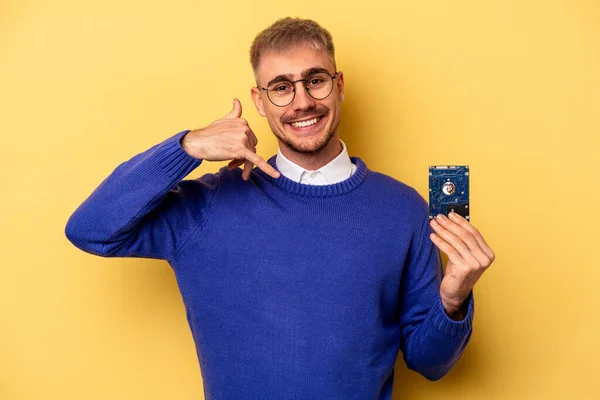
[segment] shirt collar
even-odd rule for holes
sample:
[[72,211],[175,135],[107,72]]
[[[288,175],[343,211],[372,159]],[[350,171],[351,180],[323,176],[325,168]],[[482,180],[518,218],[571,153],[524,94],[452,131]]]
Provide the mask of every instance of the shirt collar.
[[278,151],[276,161],[277,169],[287,178],[295,182],[300,182],[304,172],[321,172],[327,184],[334,184],[347,179],[351,176],[353,165],[347,151],[345,143],[341,140],[342,152],[335,158],[327,164],[315,171],[310,171],[305,169],[289,160],[282,154],[280,148]]

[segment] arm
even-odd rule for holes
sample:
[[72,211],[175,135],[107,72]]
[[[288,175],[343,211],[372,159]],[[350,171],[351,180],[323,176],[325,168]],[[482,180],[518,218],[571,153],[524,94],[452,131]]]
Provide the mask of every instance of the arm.
[[243,178],[247,180],[254,164],[276,179],[280,174],[255,153],[258,140],[248,125],[247,121],[241,118],[241,104],[235,98],[233,109],[224,117],[215,121],[202,130],[183,131],[120,165],[90,196],[75,212],[68,221],[65,233],[72,243],[83,250],[101,256],[125,256],[155,258],[171,260],[204,217],[205,209],[215,194],[218,177],[214,175],[207,175],[200,180],[179,182],[200,164],[200,160],[217,161],[234,160],[229,163],[230,168],[245,164]]
[[431,229],[428,222],[428,218],[425,214],[421,226],[421,231],[411,247],[404,270],[401,286],[400,303],[401,347],[406,365],[430,380],[439,380],[451,369],[461,356],[471,336],[474,307],[472,292],[465,302],[466,314],[462,320],[456,321],[449,317],[444,307],[440,294],[440,288],[443,277],[443,271],[439,252],[430,239]]
[[203,215],[205,205],[214,191],[214,182],[191,181],[179,182],[202,162],[188,155],[182,148],[180,141],[189,131],[183,131],[118,166],[78,208],[69,219],[64,233],[74,245],[87,252],[102,256],[123,256],[171,259],[188,235],[192,225]]
[[[417,254],[411,252],[409,268],[403,281],[404,295],[401,317],[403,338],[402,343],[405,361],[410,368],[418,371],[429,379],[436,380],[445,375],[456,362],[464,350],[471,336],[474,306],[472,290],[475,284],[495,259],[495,254],[487,244],[480,232],[464,218],[455,213],[450,213],[448,218],[440,214],[422,229]],[[439,253],[433,244],[448,256],[445,277],[442,270]]]

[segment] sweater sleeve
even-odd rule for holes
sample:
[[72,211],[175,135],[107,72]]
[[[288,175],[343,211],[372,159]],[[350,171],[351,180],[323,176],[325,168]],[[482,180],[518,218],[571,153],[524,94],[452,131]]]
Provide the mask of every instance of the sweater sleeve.
[[89,253],[106,257],[139,257],[171,260],[196,226],[201,222],[216,185],[214,175],[208,175],[201,180],[181,180],[200,165],[201,161],[190,156],[182,149],[180,141],[188,131],[182,131],[119,165],[93,192],[77,209],[68,220],[65,231],[67,238],[77,247]]
[[451,369],[461,356],[471,336],[474,311],[474,302],[472,292],[467,299],[468,307],[467,316],[461,321],[453,321],[446,313],[441,300],[440,287],[443,273],[440,254],[428,235],[432,232],[427,215],[421,226],[419,236],[415,237],[414,244],[411,248],[401,283],[400,312],[401,336],[401,348],[406,365],[430,380],[439,380]]

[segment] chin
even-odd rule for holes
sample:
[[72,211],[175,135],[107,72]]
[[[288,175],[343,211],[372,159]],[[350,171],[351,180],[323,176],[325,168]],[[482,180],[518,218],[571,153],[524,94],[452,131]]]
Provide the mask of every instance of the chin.
[[335,132],[331,131],[322,134],[317,137],[307,138],[298,138],[280,137],[279,139],[291,150],[297,153],[309,155],[312,154],[316,154],[323,150],[331,141],[334,136]]

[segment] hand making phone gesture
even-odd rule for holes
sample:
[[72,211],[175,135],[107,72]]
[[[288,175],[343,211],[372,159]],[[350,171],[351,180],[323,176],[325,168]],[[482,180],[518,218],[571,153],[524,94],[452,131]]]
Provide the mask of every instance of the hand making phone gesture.
[[224,117],[213,122],[205,128],[190,131],[184,137],[181,142],[183,149],[194,158],[210,161],[221,161],[232,160],[228,165],[229,170],[244,164],[242,176],[244,180],[248,180],[254,164],[267,174],[275,178],[279,177],[280,173],[267,163],[263,158],[256,154],[256,147],[258,140],[246,120],[242,118],[242,105],[236,97],[233,101],[233,109]]

